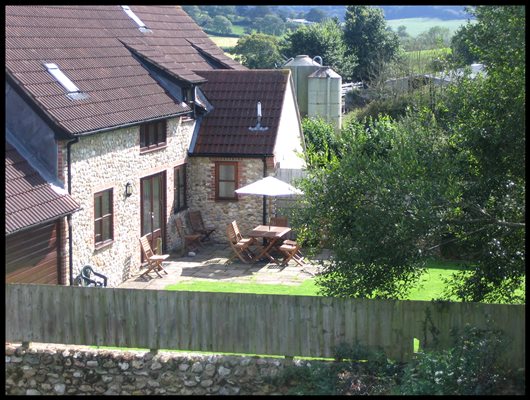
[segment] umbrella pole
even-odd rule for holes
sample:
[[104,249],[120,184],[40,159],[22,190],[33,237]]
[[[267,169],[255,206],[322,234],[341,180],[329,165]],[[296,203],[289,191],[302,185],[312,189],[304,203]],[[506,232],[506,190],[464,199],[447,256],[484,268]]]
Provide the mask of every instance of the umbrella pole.
[[266,221],[266,197],[267,196],[263,195],[262,204],[262,223],[264,226],[267,222]]
[[270,196],[268,200],[269,204],[269,208],[268,212],[269,210],[268,216],[269,226],[269,230],[270,232],[271,220],[272,200],[272,196]]

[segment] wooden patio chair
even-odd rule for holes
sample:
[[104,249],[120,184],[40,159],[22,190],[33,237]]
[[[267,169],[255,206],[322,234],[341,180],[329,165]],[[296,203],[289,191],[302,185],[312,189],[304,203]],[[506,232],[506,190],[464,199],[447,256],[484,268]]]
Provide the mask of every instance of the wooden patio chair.
[[[270,225],[275,226],[289,227],[288,218],[284,216],[277,216],[275,217],[271,217],[270,220]],[[293,239],[292,232],[290,232],[286,238],[289,239]]]
[[200,240],[202,235],[198,234],[188,234],[185,229],[184,225],[181,219],[177,217],[175,220],[175,222],[179,236],[180,236],[184,244],[184,248],[185,252],[192,251],[197,251],[201,245]]
[[[271,217],[271,225],[278,226],[285,226],[285,227],[289,226],[287,217],[282,216],[278,217]],[[296,241],[290,239],[293,239],[292,232],[288,235],[288,239],[284,240],[282,244],[284,244],[290,246],[297,246],[297,245]],[[301,261],[297,263],[299,264],[302,261],[304,257],[301,251],[301,246],[298,246],[297,253],[292,257]]]
[[205,225],[202,216],[201,211],[197,210],[191,211],[191,209],[188,213],[190,224],[193,231],[201,235],[201,241],[205,241],[210,240],[210,236],[216,229],[213,225]]
[[245,263],[248,263],[252,261],[254,257],[254,254],[249,247],[257,242],[255,238],[244,238],[241,234],[236,221],[234,220],[227,226],[226,233],[231,247],[234,252],[233,256],[227,261],[229,262],[237,256],[242,261]]
[[270,220],[270,225],[274,226],[278,226],[287,227],[288,225],[288,219],[289,218],[280,216],[281,217],[275,216],[277,217],[271,217]]
[[304,262],[303,256],[300,251],[300,244],[295,241],[289,240],[284,240],[281,246],[279,246],[279,250],[284,254],[284,259],[281,266],[287,266],[291,259],[295,261],[299,266],[304,267],[306,266]]
[[163,275],[160,275],[159,271],[162,271],[166,274],[168,274],[163,267],[162,264],[169,256],[169,254],[158,255],[154,253],[147,238],[147,235],[140,237],[140,241],[143,253],[147,262],[147,270],[139,276],[141,277],[148,276],[150,272],[155,272],[161,279]]

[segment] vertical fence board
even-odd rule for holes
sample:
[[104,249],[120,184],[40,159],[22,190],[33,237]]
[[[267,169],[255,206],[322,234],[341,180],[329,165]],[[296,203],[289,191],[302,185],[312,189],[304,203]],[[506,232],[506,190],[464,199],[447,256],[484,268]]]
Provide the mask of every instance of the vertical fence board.
[[379,334],[380,339],[379,346],[386,351],[390,346],[392,339],[391,340],[392,330],[391,326],[393,307],[393,301],[389,300],[384,300],[379,302],[379,309],[380,313],[377,319],[381,322],[379,323],[380,329]]
[[21,318],[27,317],[26,313],[21,310],[24,304],[21,294],[22,290],[19,285],[6,285],[6,321],[8,318],[11,322],[10,324],[6,324],[5,331],[7,341],[20,341],[22,338],[16,336],[21,330],[21,326],[25,325]]
[[451,329],[458,329],[461,334],[466,322],[481,328],[499,328],[512,343],[504,352],[511,366],[525,367],[525,306],[467,303],[441,303],[410,301],[383,301],[360,299],[338,299],[317,297],[186,292],[169,292],[148,290],[71,287],[25,284],[6,284],[6,340],[91,345],[151,348],[169,348],[186,350],[318,357],[332,357],[336,346],[343,342],[383,347],[390,358],[404,362],[411,356],[414,337],[421,340],[423,346],[433,346],[435,337],[439,342],[439,348],[446,348],[452,345]]

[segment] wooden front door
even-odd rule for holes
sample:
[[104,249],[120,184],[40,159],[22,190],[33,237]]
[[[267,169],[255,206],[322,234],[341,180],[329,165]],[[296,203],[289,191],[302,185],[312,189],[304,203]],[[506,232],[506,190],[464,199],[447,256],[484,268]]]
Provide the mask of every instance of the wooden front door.
[[147,235],[152,248],[155,251],[158,239],[162,239],[162,248],[160,249],[161,253],[165,247],[164,239],[165,235],[165,205],[166,177],[165,172],[142,178],[141,181],[141,236]]

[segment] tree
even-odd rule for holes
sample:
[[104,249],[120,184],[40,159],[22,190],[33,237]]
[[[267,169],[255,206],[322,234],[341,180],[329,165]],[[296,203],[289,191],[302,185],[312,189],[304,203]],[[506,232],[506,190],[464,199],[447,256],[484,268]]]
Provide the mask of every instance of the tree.
[[281,65],[284,61],[280,53],[278,40],[276,37],[259,33],[253,33],[249,35],[245,35],[239,39],[234,49],[234,53],[236,54],[236,60],[240,62],[248,68],[259,68],[263,69],[272,68]]
[[272,6],[268,6],[264,5],[266,6],[255,6],[250,9],[247,14],[249,19],[262,18],[266,15],[269,14],[274,14]]
[[349,52],[356,55],[358,64],[353,73],[353,79],[369,82],[375,79],[377,74],[383,69],[382,64],[389,62],[397,57],[399,46],[399,38],[392,30],[387,28],[382,10],[378,7],[366,6],[347,6],[345,17],[344,40]]
[[259,26],[261,32],[272,35],[276,36],[280,36],[285,32],[286,28],[284,21],[276,15],[272,14],[266,14],[261,21],[261,26]]
[[322,117],[305,117],[302,121],[302,127],[306,144],[307,152],[307,163],[309,167],[316,168],[325,166],[338,152],[338,143],[333,125],[327,122]]
[[317,8],[311,8],[305,15],[305,19],[309,21],[316,22],[320,22],[324,21],[327,17],[327,14],[322,10]]
[[282,46],[282,53],[289,57],[295,57],[296,55],[305,54],[311,57],[318,56],[322,57],[324,65],[329,66],[333,69],[345,79],[350,76],[355,66],[355,57],[352,55],[347,55],[347,50],[343,40],[343,33],[339,23],[336,19],[331,19],[317,24],[302,26],[295,31],[288,34]]
[[181,8],[197,23],[199,18],[202,13],[201,9],[197,6],[193,6],[185,5]]
[[[486,65],[487,75],[482,79],[465,79],[450,88],[441,119],[450,133],[454,149],[465,156],[461,162],[460,169],[466,182],[461,195],[461,223],[452,227],[451,235],[460,240],[462,246],[472,252],[477,261],[469,275],[461,274],[453,291],[465,300],[476,301],[487,300],[491,301],[512,300],[517,298],[516,289],[524,282],[525,272],[524,242],[525,238],[525,25],[525,6],[478,6],[472,11],[477,21],[472,29],[464,28],[462,38],[478,60]],[[472,235],[468,233],[473,230],[478,231]]]
[[206,27],[209,29],[217,33],[222,34],[230,34],[232,31],[232,23],[224,16],[220,15],[216,15],[213,19],[211,23]]
[[438,26],[434,26],[425,32],[421,33],[416,39],[416,43],[418,48],[425,49],[429,49],[444,48],[450,46],[451,31],[447,28]]
[[398,122],[385,117],[367,122],[369,126],[354,121],[342,131],[341,142],[336,155],[324,166],[309,169],[309,176],[302,180],[301,187],[305,193],[303,205],[292,218],[303,240],[311,243],[320,242],[324,236],[328,238],[327,246],[333,250],[334,257],[317,280],[323,294],[330,296],[376,298],[403,298],[412,284],[422,273],[423,251],[438,243],[437,221],[446,217],[448,205],[453,197],[451,180],[454,160],[446,150],[447,142],[431,115],[427,113],[419,118],[415,115]]
[[[323,157],[316,154],[317,163],[309,163],[309,175],[301,181],[305,203],[292,218],[292,224],[300,230],[300,239],[316,244],[325,238],[335,257],[317,281],[325,295],[340,296],[401,298],[421,273],[424,260],[453,245],[458,258],[465,261],[467,268],[447,282],[445,295],[455,295],[463,301],[524,302],[525,260],[525,21],[524,6],[485,6],[474,9],[477,20],[472,36],[465,38],[469,46],[487,66],[487,76],[471,79],[465,76],[448,86],[433,112],[423,109],[412,111],[396,122],[385,116],[361,122],[352,121],[342,130],[336,151]],[[314,152],[315,147],[308,146],[308,150]]]
[[478,59],[478,54],[475,54],[469,47],[467,39],[473,36],[473,32],[475,29],[475,25],[468,24],[463,26],[452,36],[451,41],[451,53],[450,60],[455,66],[460,67],[472,64],[476,60]]
[[202,9],[210,15],[210,17],[214,18],[219,15],[227,17],[232,16],[236,13],[236,7],[234,6],[225,5],[219,6],[211,5],[207,5],[205,6],[201,6]]
[[205,14],[201,14],[198,18],[197,22],[199,26],[203,27],[207,29],[208,29],[208,27],[212,26],[213,20],[209,15]]

